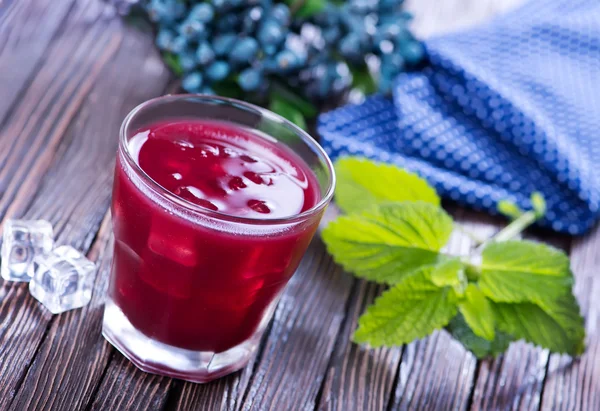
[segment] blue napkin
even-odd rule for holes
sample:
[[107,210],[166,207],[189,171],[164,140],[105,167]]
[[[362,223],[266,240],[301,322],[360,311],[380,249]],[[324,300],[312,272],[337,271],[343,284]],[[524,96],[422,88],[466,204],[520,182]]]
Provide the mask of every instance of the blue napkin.
[[431,39],[425,43],[429,61],[426,68],[419,72],[402,74],[397,80],[392,99],[374,95],[359,105],[351,105],[320,115],[318,129],[324,148],[333,158],[344,155],[358,155],[396,164],[414,171],[428,179],[444,197],[494,213],[499,199],[511,199],[524,208],[530,208],[529,195],[536,190],[542,192],[548,204],[548,212],[541,224],[560,232],[580,234],[591,228],[599,216],[600,194],[600,0],[531,0],[519,9],[502,16],[479,28]]

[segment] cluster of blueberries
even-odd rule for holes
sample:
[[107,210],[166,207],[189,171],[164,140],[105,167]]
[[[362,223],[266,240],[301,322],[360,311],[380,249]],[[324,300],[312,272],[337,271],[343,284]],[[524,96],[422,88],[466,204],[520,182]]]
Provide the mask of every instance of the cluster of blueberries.
[[285,84],[312,100],[321,100],[346,90],[352,83],[352,74],[356,68],[364,68],[367,56],[374,56],[380,92],[389,92],[396,76],[408,66],[416,64],[422,59],[424,52],[422,44],[414,38],[408,28],[410,16],[402,10],[402,0],[351,0],[336,2],[329,0],[140,0],[137,6],[144,10],[156,27],[156,44],[181,70],[183,88],[192,93],[215,94],[219,84],[227,82],[247,93],[266,93],[274,80]]

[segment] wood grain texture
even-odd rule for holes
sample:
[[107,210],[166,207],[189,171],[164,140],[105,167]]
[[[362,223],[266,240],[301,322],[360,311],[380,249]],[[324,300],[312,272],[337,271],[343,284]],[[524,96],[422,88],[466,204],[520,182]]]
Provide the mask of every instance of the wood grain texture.
[[364,281],[356,281],[355,285],[349,304],[343,328],[338,337],[338,344],[330,362],[324,383],[319,410],[383,410],[388,406],[402,353],[402,347],[372,349],[352,343],[351,338],[357,326],[357,319],[382,291],[385,287]]
[[[517,410],[536,410],[540,408],[542,394],[547,373],[549,355],[548,351],[522,342],[512,343],[506,353],[493,360],[487,360],[481,361],[472,399],[472,410],[506,409]],[[537,229],[527,234],[527,238],[538,241],[543,241],[568,253],[572,242],[569,237],[549,232],[545,230]]]
[[587,340],[585,353],[579,358],[575,360],[565,355],[551,355],[543,391],[542,404],[542,410],[600,410],[600,298],[600,279],[599,275],[600,259],[600,227],[596,227],[593,232],[573,243],[571,254],[572,267],[576,280],[574,290],[582,309],[586,322]]
[[[239,408],[254,370],[256,359],[256,355],[243,370],[210,383],[200,385],[188,382],[184,382],[181,392],[177,396],[173,409],[180,411],[188,411],[199,410],[197,411],[222,410],[233,411]],[[262,351],[262,347],[259,347],[258,356]],[[266,330],[267,336],[269,329]]]
[[[0,200],[0,213],[6,218],[23,211],[36,193],[38,185],[53,160],[59,145],[65,135],[67,129],[80,108],[99,74],[113,56],[122,38],[122,33],[107,29],[118,22],[110,24],[100,21],[101,11],[93,0],[82,0],[72,12],[68,21],[63,23],[66,27],[62,35],[57,38],[48,51],[50,58],[45,61],[40,70],[40,75],[35,78],[11,113],[9,120],[3,125],[0,136],[0,189],[2,193]],[[97,20],[88,24],[82,24],[83,17],[97,9]]]
[[105,290],[108,283],[113,244],[107,240],[111,222],[107,219],[94,246],[102,249],[98,259],[99,267],[94,286],[93,298],[89,305],[79,310],[71,311],[58,316],[52,323],[12,403],[11,408],[17,410],[76,410],[88,408],[112,352],[112,347],[100,335]]
[[[0,205],[0,211],[6,211],[11,197],[15,199],[10,206],[11,211],[3,216],[18,214],[28,218],[45,217],[60,227],[70,223],[68,232],[58,239],[70,242],[84,250],[91,244],[106,208],[94,210],[88,214],[81,208],[71,220],[70,212],[78,205],[77,201],[84,195],[87,181],[71,179],[72,173],[66,174],[54,173],[60,178],[38,191],[37,187],[44,172],[51,163],[55,149],[59,144],[68,125],[101,69],[105,65],[116,49],[110,32],[96,40],[98,45],[94,47],[90,39],[101,32],[92,32],[85,38],[79,38],[79,47],[73,41],[65,43],[58,40],[52,51],[65,63],[72,63],[74,72],[63,69],[61,64],[49,63],[45,75],[32,84],[23,101],[32,105],[21,104],[3,130],[0,154],[1,158],[0,185],[4,190]],[[27,284],[5,283],[1,286],[6,294],[0,301],[0,393],[0,409],[4,409],[12,400],[28,366],[45,334],[47,325],[52,319],[51,315],[38,307],[28,293]],[[74,193],[64,189],[64,182],[77,181],[79,185]],[[47,209],[50,204],[62,207],[60,215],[50,215]],[[92,194],[85,200],[93,202],[96,197]],[[66,71],[72,73],[71,77],[61,75]],[[61,78],[64,83],[54,83]],[[13,138],[16,133],[20,138]]]
[[[48,83],[45,89],[34,82],[20,105],[25,110],[28,99],[35,100],[36,92],[42,93],[37,99],[33,121],[28,121],[24,113],[8,124],[8,130],[23,127],[21,137],[10,147],[13,151],[26,150],[21,157],[9,157],[2,171],[2,177],[11,178],[7,191],[14,187],[15,197],[4,216],[18,215],[27,218],[45,218],[53,223],[58,243],[67,243],[83,250],[89,249],[108,206],[111,191],[112,171],[119,125],[127,111],[143,100],[160,93],[166,82],[165,70],[152,64],[134,71],[128,70],[133,57],[144,63],[151,48],[151,39],[133,33],[124,38],[122,26],[117,20],[110,21],[103,18],[103,7],[97,7],[95,1],[80,1],[72,14],[74,19],[63,37],[58,38],[51,55],[60,61],[49,61],[45,73]],[[58,357],[67,365],[82,366],[92,358],[99,369],[95,375],[85,368],[79,372],[85,372],[89,382],[99,378],[104,368],[97,364],[106,360],[107,353],[99,334],[100,302],[91,316],[86,316],[87,310],[61,315],[56,321],[28,295],[26,285],[4,283],[3,287],[9,295],[0,303],[0,320],[7,332],[0,336],[0,376],[0,410],[15,398],[15,406],[28,408],[38,395],[45,400],[43,409],[60,409],[78,388],[88,395],[96,386],[83,384],[75,389],[64,368],[56,367]],[[80,347],[68,345],[69,338],[91,344],[92,355],[88,358],[78,356]],[[19,387],[26,371],[36,353],[41,353],[25,378],[25,390],[21,394]],[[90,326],[96,326],[95,341],[89,341]],[[64,70],[65,61],[71,64],[70,70]],[[56,386],[65,377],[65,385]],[[53,325],[46,335],[48,324]],[[10,172],[13,164],[15,172]]]
[[115,351],[114,356],[107,371],[90,409],[99,411],[114,410],[137,410],[142,411],[161,410],[165,405],[168,397],[168,393],[175,380],[168,378],[142,372],[119,353]]
[[[478,362],[444,331],[401,348],[375,350],[349,342],[360,313],[382,291],[380,286],[353,279],[332,262],[319,239],[314,240],[299,270],[287,288],[256,357],[244,370],[209,384],[192,384],[140,372],[100,336],[103,295],[110,263],[108,206],[118,126],[127,111],[138,103],[163,92],[168,78],[148,35],[128,30],[105,13],[105,6],[97,0],[0,0],[0,89],[4,94],[0,106],[0,221],[13,216],[50,219],[55,226],[59,243],[70,243],[100,262],[93,300],[87,308],[52,317],[28,294],[27,285],[0,283],[0,409],[31,410],[244,410],[290,410],[305,409],[336,410],[456,409],[493,410],[593,410],[600,409],[600,355],[598,281],[600,234],[598,230],[573,244],[572,264],[577,280],[575,290],[586,316],[589,348],[579,360],[553,355],[522,343],[514,344],[507,354],[493,361]],[[512,6],[523,0],[408,0],[407,4],[417,15],[415,23],[418,33],[429,35],[466,26]],[[481,237],[493,233],[503,221],[454,208],[456,218]],[[465,237],[454,236],[449,251],[465,252],[471,245]],[[543,240],[568,250],[569,239],[539,233]]]
[[[424,340],[414,342],[406,346],[399,369],[397,381],[390,404],[390,409],[397,410],[412,409],[416,410],[427,409],[443,410],[448,409],[467,409],[476,369],[477,362],[475,357],[445,331],[439,331]],[[482,219],[475,213],[453,208],[452,211],[458,223],[478,237],[485,238],[494,232],[498,224],[497,220],[489,219]],[[469,237],[457,231],[451,238],[446,250],[451,254],[466,255],[474,245]]]
[[317,396],[344,317],[353,279],[335,265],[319,239],[314,239],[298,270],[288,285],[275,312],[270,332],[266,339],[261,357],[257,363],[245,397],[241,409],[245,410],[262,409],[283,409],[288,410],[315,409]]
[[3,97],[0,101],[0,124],[6,119],[21,93],[35,75],[39,73],[41,62],[47,54],[49,46],[60,30],[69,12],[76,0],[62,0],[58,2],[54,0],[40,0],[36,1],[20,0],[0,1],[0,74],[0,89]]

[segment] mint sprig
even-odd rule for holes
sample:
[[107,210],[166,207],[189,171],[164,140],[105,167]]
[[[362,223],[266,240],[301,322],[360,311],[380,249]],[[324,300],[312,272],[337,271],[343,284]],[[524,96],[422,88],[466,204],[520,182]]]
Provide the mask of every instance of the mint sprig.
[[374,347],[400,345],[425,336],[437,329],[445,328],[478,357],[494,356],[506,350],[510,342],[521,339],[559,353],[581,354],[584,348],[585,330],[579,307],[572,293],[573,279],[568,257],[560,250],[547,245],[530,241],[515,240],[524,229],[543,216],[546,207],[543,198],[538,192],[531,196],[532,210],[525,211],[508,201],[500,202],[499,209],[514,221],[495,236],[486,240],[470,255],[454,256],[445,252],[444,248],[456,226],[451,217],[440,207],[440,200],[434,189],[422,178],[393,166],[349,156],[336,162],[338,180],[336,203],[347,213],[329,224],[323,232],[323,239],[335,260],[358,277],[386,284],[390,287],[365,311],[353,338],[357,343],[367,343]]

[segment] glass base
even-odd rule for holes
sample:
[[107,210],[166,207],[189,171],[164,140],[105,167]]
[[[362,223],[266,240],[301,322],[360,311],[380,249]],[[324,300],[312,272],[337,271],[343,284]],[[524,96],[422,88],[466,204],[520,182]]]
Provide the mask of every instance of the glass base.
[[260,341],[261,331],[260,326],[257,333],[248,340],[226,351],[220,353],[192,351],[172,346],[153,340],[134,328],[120,309],[108,298],[105,309],[103,324],[103,336],[138,368],[145,372],[168,376],[197,383],[205,383],[239,370],[245,366],[255,351]]

